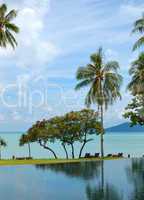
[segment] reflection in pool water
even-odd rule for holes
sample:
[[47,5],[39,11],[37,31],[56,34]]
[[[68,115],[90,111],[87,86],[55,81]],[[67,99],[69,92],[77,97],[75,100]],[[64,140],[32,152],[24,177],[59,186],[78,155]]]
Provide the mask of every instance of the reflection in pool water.
[[65,164],[49,165],[36,165],[37,170],[38,169],[41,169],[45,171],[48,170],[50,170],[56,173],[62,173],[68,176],[69,177],[73,177],[80,178],[86,180],[90,180],[94,178],[95,177],[99,176],[100,172],[100,168],[99,167],[101,163],[101,162],[97,161],[99,162],[86,162],[71,164],[73,163]]
[[6,199],[37,200],[41,199],[46,200],[46,199],[55,200],[118,200],[144,200],[144,159],[128,159],[130,160],[123,159],[125,160],[118,160],[99,162],[87,162],[68,164],[46,165],[26,166],[4,167],[0,167],[0,189],[1,199]]
[[131,183],[133,183],[133,190],[131,196],[131,200],[144,200],[144,159],[133,159],[131,163],[131,164],[127,170],[127,172],[128,178]]

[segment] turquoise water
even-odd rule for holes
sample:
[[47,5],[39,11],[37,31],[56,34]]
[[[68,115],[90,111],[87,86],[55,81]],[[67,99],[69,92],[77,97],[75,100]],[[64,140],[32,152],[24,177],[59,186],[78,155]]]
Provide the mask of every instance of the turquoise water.
[[48,165],[26,166],[0,167],[0,193],[1,199],[28,200],[93,200],[144,200],[144,176],[143,178],[144,170],[144,159],[124,159],[122,160],[115,160],[107,161],[87,162],[66,164]]
[[[128,155],[126,154],[131,154],[132,157],[141,157],[144,153],[144,134],[136,133],[129,134],[127,133],[114,133],[110,134],[109,132],[109,134],[105,134],[104,140],[105,154],[123,152],[126,157]],[[7,133],[8,134],[2,133],[4,134],[0,134],[0,136],[6,140],[8,144],[7,148],[3,149],[2,154],[3,158],[11,158],[13,154],[14,155],[18,157],[23,156],[27,156],[28,154],[28,149],[26,144],[24,147],[19,147],[19,146],[18,142],[21,134]],[[32,144],[31,146],[32,156],[36,158],[45,158],[52,157],[52,156],[48,151],[43,149],[37,144]],[[100,146],[100,140],[99,136],[96,136],[94,140],[87,145],[83,153],[87,152],[96,153],[94,152],[99,152]],[[50,146],[54,149],[59,157],[64,157],[64,153],[62,148],[60,144],[51,144]],[[76,156],[78,153],[80,148],[80,144],[76,144],[75,146],[75,150]]]

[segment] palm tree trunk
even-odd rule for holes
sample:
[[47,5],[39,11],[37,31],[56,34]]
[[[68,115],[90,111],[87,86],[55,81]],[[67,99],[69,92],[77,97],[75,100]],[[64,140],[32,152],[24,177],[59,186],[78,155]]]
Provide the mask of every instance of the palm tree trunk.
[[100,115],[101,121],[102,131],[100,136],[101,144],[101,158],[105,157],[104,156],[104,144],[103,146],[104,143],[104,137],[103,139],[104,130],[103,132],[104,128],[103,125],[104,127],[103,120],[103,111],[104,99],[102,85],[102,81],[100,81],[100,99],[101,97],[100,101],[101,99],[100,108]]
[[[104,141],[103,134],[104,136],[104,132],[103,130],[100,136],[101,138],[100,137],[101,143],[101,156],[103,159],[104,155]],[[101,120],[101,125],[104,130],[103,123],[103,105],[100,106]]]
[[68,159],[68,157],[69,159],[68,154],[65,144],[62,143],[62,146],[64,150],[66,155],[66,159]]
[[28,143],[28,147],[29,155],[29,159],[31,156],[31,149],[29,141]]

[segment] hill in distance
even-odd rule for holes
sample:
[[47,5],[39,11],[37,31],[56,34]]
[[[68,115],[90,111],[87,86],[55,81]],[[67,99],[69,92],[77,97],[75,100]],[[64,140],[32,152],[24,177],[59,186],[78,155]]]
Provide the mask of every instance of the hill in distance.
[[144,126],[137,125],[132,127],[130,127],[129,123],[125,123],[112,127],[106,129],[106,132],[122,132],[120,133],[125,132],[123,133],[127,132],[130,133],[139,132],[143,133],[142,132],[144,133]]

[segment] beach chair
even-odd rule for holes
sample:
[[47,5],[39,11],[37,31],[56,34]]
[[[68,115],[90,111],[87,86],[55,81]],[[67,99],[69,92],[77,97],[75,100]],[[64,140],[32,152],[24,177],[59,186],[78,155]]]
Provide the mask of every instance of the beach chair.
[[94,157],[98,158],[100,155],[100,153],[95,153]]
[[85,158],[90,158],[91,157],[90,153],[86,153],[85,156]]
[[123,153],[118,153],[118,157],[123,157]]
[[112,157],[112,154],[108,154],[107,157]]

